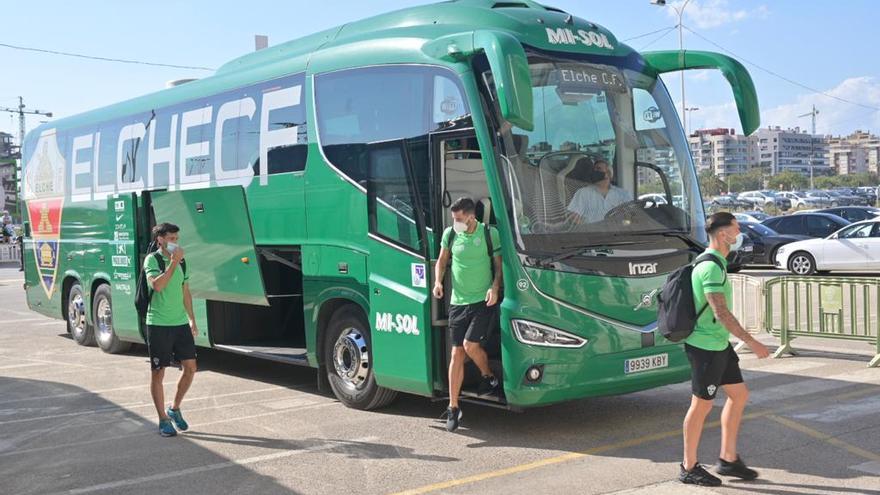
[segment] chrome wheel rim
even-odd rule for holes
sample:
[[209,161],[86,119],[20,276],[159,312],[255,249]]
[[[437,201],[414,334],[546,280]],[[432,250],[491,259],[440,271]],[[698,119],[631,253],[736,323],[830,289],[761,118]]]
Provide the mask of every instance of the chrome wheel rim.
[[86,322],[83,295],[78,293],[71,297],[68,306],[68,322],[70,326],[71,333],[76,337],[80,337],[84,334]]
[[337,375],[345,386],[352,389],[362,389],[365,385],[369,374],[370,358],[366,340],[360,330],[353,328],[347,328],[341,334],[334,345],[333,354],[333,364]]
[[107,298],[101,298],[98,303],[95,318],[96,327],[98,336],[102,343],[107,343],[112,340],[113,333],[112,320],[112,310],[110,302]]

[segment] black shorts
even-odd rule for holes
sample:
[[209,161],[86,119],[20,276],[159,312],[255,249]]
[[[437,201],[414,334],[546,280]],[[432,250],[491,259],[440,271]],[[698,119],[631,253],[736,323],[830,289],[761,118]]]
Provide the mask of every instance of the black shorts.
[[151,368],[157,370],[171,366],[179,367],[179,363],[185,360],[196,358],[196,350],[193,336],[189,324],[175,326],[159,326],[147,325],[148,337],[148,345]]
[[452,345],[460,347],[464,345],[464,340],[481,343],[485,342],[494,326],[495,306],[488,307],[484,301],[466,305],[451,305],[449,311],[449,331]]
[[728,345],[727,349],[720,351],[709,351],[685,344],[685,350],[692,368],[692,391],[693,395],[705,400],[714,400],[719,386],[732,384],[743,383],[743,377],[738,363],[740,359],[732,346]]

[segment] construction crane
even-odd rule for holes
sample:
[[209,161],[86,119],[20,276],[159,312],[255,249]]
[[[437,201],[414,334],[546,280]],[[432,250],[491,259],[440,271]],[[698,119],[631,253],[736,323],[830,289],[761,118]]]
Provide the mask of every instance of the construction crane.
[[[22,150],[26,132],[26,126],[25,115],[38,115],[51,118],[53,116],[52,112],[45,112],[38,110],[26,110],[26,106],[23,102],[23,97],[19,96],[19,104],[17,108],[10,108],[0,107],[0,112],[6,112],[18,114],[19,118],[19,136],[18,151],[19,159],[15,168],[15,174],[14,179],[16,186],[16,198],[20,200],[21,196],[20,186],[21,186],[20,176],[21,172],[21,165],[23,158]],[[18,208],[15,208],[17,214]]]
[[25,137],[26,131],[25,115],[39,115],[51,118],[53,116],[52,112],[43,112],[39,110],[25,110],[26,107],[23,102],[23,97],[19,96],[19,103],[18,107],[8,108],[4,107],[0,107],[0,112],[5,112],[18,114],[19,118],[19,155],[21,151]]
[[813,160],[814,153],[813,148],[813,143],[814,137],[816,133],[816,117],[819,113],[814,104],[810,113],[799,115],[797,118],[812,117],[811,142],[810,155],[809,159],[810,167],[810,189],[814,189],[813,176],[814,169]]

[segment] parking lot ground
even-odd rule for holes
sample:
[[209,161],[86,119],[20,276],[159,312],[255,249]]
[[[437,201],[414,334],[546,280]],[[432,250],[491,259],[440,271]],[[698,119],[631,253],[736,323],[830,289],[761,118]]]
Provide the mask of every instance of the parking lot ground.
[[[872,351],[866,344],[797,339],[800,356],[758,361],[750,352],[741,352],[741,364],[752,394],[739,441],[743,458],[762,473],[754,483],[725,480],[724,487],[711,489],[686,487],[674,481],[681,455],[680,425],[691,394],[687,382],[629,395],[582,400],[518,413],[465,404],[462,429],[450,435],[438,419],[445,404],[414,396],[402,396],[388,408],[373,412],[356,411],[317,391],[315,371],[200,349],[198,374],[183,409],[192,428],[174,438],[159,437],[148,388],[149,368],[144,347],[122,355],[107,355],[95,348],[79,347],[67,336],[63,323],[27,311],[17,269],[1,267],[0,280],[0,494],[171,493],[206,494],[439,493],[509,494],[626,493],[644,494],[731,493],[796,494],[880,494],[880,370],[865,367]],[[700,450],[701,462],[713,464],[719,447],[719,400],[706,428]],[[166,375],[166,394],[172,393],[176,369]],[[762,334],[761,340],[774,347],[776,339]]]

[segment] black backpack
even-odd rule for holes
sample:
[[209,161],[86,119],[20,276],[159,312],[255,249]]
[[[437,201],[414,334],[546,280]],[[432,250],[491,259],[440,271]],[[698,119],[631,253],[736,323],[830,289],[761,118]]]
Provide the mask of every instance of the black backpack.
[[[149,288],[144,268],[141,266],[139,273],[135,297],[135,306],[138,314],[141,318],[145,318],[154,292]],[[164,259],[158,250],[150,253],[149,255],[155,256],[160,272],[164,273],[166,268]],[[184,275],[186,274],[186,261],[182,259],[180,265]]]
[[[703,253],[692,263],[682,266],[669,275],[658,296],[658,327],[662,335],[668,340],[674,342],[679,342],[687,338],[692,333],[699,318],[708,306],[708,302],[697,312],[694,303],[694,296],[692,284],[693,269],[701,262],[710,261],[715,263],[725,272],[722,262],[714,255],[707,253]],[[726,281],[726,272],[724,276]]]

